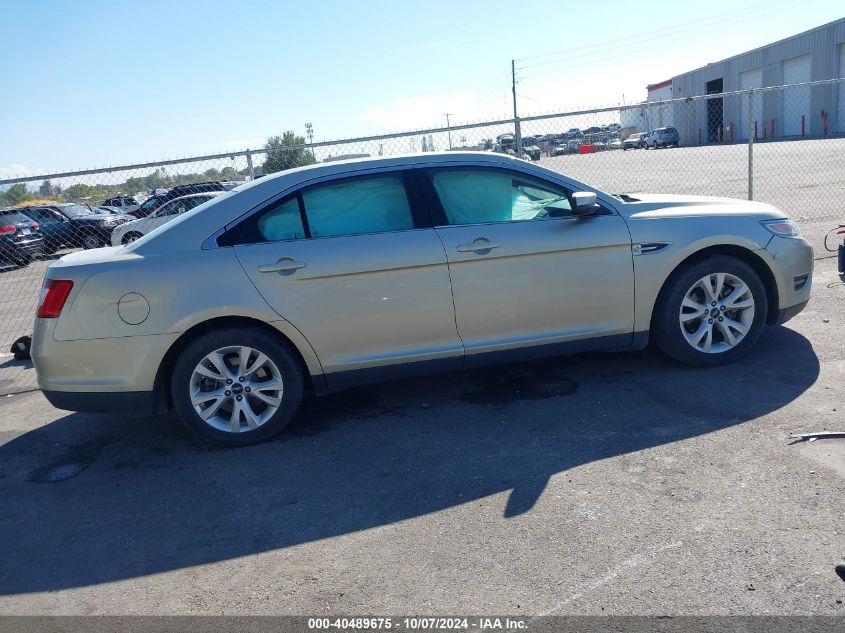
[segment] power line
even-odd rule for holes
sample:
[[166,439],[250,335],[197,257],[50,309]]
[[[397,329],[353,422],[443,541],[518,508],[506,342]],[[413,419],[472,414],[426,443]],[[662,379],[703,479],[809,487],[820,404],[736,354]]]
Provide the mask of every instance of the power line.
[[[559,61],[554,62],[560,65],[548,70],[531,73],[520,77],[524,79],[550,74],[612,60],[618,58],[618,53],[615,54],[591,59],[586,61],[575,64]],[[634,53],[663,46],[667,43],[678,41],[683,39],[687,39],[690,36],[679,31],[675,35],[675,37],[663,38],[658,41],[651,41],[631,48],[630,46],[625,47],[627,54]],[[612,47],[604,52],[608,52],[616,49]],[[779,4],[790,4],[782,2]]]
[[[704,27],[721,22],[728,18],[737,18],[763,10],[791,4],[788,0],[770,0],[770,1],[735,11],[696,20],[669,27],[651,30],[646,33],[639,34],[621,38],[615,38],[610,42],[602,42],[520,58],[515,61],[522,61],[554,56],[559,56],[570,53],[580,53],[573,58],[588,56],[596,53],[588,52],[583,52],[587,49],[599,48],[603,52],[625,48],[633,43],[652,40],[655,36],[664,33],[676,33]],[[559,59],[520,66],[519,70],[559,63]]]

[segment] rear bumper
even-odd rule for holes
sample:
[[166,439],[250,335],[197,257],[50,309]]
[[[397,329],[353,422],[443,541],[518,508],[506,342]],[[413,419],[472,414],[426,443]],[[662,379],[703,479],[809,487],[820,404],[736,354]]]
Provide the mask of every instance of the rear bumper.
[[13,242],[9,241],[0,244],[0,254],[10,258],[24,257],[25,256],[33,257],[43,252],[43,239],[39,237],[40,238],[24,241]]
[[131,392],[74,392],[43,390],[44,395],[53,406],[59,409],[83,412],[102,412],[131,414],[135,416],[152,416],[154,408],[154,404],[153,392],[149,391]]

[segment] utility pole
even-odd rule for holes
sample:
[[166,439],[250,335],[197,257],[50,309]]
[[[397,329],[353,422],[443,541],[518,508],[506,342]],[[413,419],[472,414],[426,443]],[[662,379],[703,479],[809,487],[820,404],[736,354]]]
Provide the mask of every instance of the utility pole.
[[448,141],[449,149],[452,150],[451,132],[450,127],[450,116],[454,113],[445,113],[445,116],[447,121],[448,137]]
[[515,75],[515,60],[512,60],[512,86],[513,102],[514,118],[515,130],[516,150],[517,156],[521,156],[522,152],[521,128],[517,110],[516,80]]

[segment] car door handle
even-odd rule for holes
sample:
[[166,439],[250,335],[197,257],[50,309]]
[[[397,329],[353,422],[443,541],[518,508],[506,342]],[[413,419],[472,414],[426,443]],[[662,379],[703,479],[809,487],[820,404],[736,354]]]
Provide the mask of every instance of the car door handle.
[[479,252],[488,251],[501,246],[501,244],[490,241],[487,238],[479,237],[469,244],[464,244],[458,245],[456,250],[459,252]]
[[291,273],[295,271],[306,267],[306,263],[302,262],[298,262],[291,258],[285,257],[272,264],[266,264],[258,266],[258,271],[261,273],[273,273],[277,272],[286,273]]

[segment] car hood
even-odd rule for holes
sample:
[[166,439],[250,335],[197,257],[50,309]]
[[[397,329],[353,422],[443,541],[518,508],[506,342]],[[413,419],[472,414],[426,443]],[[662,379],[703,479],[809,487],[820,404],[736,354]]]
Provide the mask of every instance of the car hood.
[[657,194],[636,193],[623,195],[623,203],[620,210],[630,219],[647,219],[677,217],[710,216],[752,216],[759,219],[773,219],[787,217],[785,213],[773,206],[765,203],[724,197],[714,197],[697,195]]

